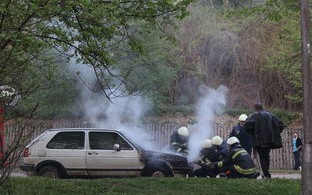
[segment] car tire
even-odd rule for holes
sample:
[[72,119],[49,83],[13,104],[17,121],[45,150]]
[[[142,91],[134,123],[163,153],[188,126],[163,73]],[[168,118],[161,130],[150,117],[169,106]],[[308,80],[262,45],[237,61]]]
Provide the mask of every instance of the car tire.
[[168,175],[165,171],[159,170],[153,170],[152,172],[151,170],[150,176],[154,178],[160,178],[169,177],[169,173]]
[[172,170],[169,165],[168,165],[164,163],[160,166],[152,166],[152,165],[145,167],[142,173],[143,176],[153,177],[155,178],[172,177],[174,175]]
[[37,174],[38,176],[47,177],[53,178],[56,179],[61,178],[61,174],[59,169],[57,167],[53,166],[44,166],[40,168]]

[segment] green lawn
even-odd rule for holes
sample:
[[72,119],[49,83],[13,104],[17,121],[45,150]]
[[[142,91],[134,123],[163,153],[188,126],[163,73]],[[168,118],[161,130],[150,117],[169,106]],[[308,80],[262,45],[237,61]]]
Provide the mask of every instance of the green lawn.
[[154,194],[161,195],[188,195],[192,194],[201,195],[226,195],[224,194],[239,195],[245,194],[254,195],[263,195],[267,194],[286,195],[293,195],[300,194],[301,180],[281,179],[260,180],[240,179],[224,179],[188,178],[165,178],[161,179],[151,178],[137,178],[115,179],[108,178],[106,179],[87,179],[55,180],[47,178],[33,177],[28,177],[26,178],[11,178],[8,183],[0,187],[0,194],[3,195],[84,195],[120,195],[124,194],[141,195],[150,195]]

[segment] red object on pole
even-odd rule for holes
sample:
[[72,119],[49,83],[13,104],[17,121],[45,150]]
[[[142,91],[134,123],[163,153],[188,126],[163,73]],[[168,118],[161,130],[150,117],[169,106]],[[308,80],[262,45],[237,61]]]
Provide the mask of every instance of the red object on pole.
[[0,102],[0,159],[2,159],[3,155],[4,147],[4,143],[5,139],[4,141],[5,136],[4,127],[4,107],[2,102]]

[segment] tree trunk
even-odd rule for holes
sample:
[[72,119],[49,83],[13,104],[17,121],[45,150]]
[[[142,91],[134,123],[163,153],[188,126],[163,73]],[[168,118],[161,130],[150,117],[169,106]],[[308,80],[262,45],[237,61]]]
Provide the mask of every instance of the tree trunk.
[[311,135],[312,127],[312,71],[310,55],[311,55],[310,50],[309,27],[309,0],[301,0],[300,6],[301,12],[301,25],[302,47],[302,59],[303,81],[304,107],[304,145],[303,160],[302,183],[302,195],[312,195],[312,164],[311,160],[312,148],[312,139]]

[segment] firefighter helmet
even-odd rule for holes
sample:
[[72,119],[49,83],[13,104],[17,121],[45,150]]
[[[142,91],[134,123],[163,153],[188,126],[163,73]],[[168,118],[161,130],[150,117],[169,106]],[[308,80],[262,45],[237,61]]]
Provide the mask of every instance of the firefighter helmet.
[[183,126],[178,129],[178,134],[182,136],[187,137],[189,134],[187,127]]
[[246,114],[242,114],[240,115],[238,120],[244,122],[247,120],[248,116]]
[[212,147],[212,141],[209,139],[205,139],[202,144],[202,148],[208,148]]
[[231,145],[235,144],[240,143],[240,142],[237,137],[233,136],[231,137],[227,140],[227,144],[230,145]]
[[220,136],[216,135],[217,136],[212,137],[211,141],[212,143],[212,145],[220,146],[222,144],[223,140]]

